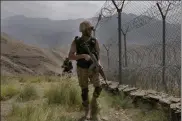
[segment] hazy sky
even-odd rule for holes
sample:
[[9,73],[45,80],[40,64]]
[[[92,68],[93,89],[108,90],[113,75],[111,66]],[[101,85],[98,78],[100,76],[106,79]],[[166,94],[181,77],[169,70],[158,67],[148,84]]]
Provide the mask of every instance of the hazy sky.
[[[1,4],[1,18],[3,18],[15,15],[24,15],[28,17],[34,17],[47,18],[55,20],[73,19],[80,18],[86,18],[93,17],[101,8],[105,2],[106,1],[2,1]],[[138,14],[139,13],[141,14],[142,10],[143,12],[147,9],[146,8],[150,7],[152,2],[150,1],[132,1],[132,4],[126,4],[127,7],[125,8],[123,12],[130,13]]]
[[19,14],[20,15],[24,15],[28,17],[35,17],[48,18],[56,20],[82,18],[84,18],[93,17],[96,12],[100,10],[105,1],[3,1],[1,4],[1,18],[5,18],[6,17],[15,15]]

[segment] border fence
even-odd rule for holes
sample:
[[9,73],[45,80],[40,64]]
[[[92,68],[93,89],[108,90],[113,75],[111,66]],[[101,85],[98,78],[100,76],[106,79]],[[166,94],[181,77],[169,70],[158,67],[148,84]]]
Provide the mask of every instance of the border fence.
[[[140,1],[140,3],[142,4],[135,4],[139,1],[113,1],[106,1],[99,12],[95,16],[92,22],[95,26],[95,35],[97,38],[97,31],[108,24],[106,23],[113,20],[114,15],[117,15],[117,19],[120,21],[115,21],[116,24],[118,22],[116,30],[113,35],[111,34],[106,43],[104,43],[103,49],[107,59],[104,58],[103,63],[109,79],[118,81],[122,84],[126,84],[132,86],[139,87],[143,89],[152,89],[165,92],[174,95],[179,96],[181,88],[181,1]],[[129,20],[124,20],[124,14],[131,14],[130,11],[132,11],[132,14],[137,14]]]

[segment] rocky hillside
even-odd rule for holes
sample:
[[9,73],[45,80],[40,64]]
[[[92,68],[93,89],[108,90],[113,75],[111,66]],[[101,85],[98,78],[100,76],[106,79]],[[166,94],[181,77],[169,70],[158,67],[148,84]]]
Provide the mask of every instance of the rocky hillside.
[[61,65],[63,60],[63,56],[64,52],[61,56],[59,53],[59,51],[55,51],[47,49],[41,49],[37,47],[30,45],[25,44],[21,41],[18,41],[11,38],[11,37],[4,33],[1,33],[1,73],[4,74],[21,74],[40,75],[50,75],[57,74],[61,73]]

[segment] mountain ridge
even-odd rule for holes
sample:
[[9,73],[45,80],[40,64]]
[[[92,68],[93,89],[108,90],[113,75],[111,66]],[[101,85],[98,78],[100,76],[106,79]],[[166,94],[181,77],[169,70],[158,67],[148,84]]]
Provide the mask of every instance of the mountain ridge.
[[[46,18],[29,18],[24,16],[18,15],[20,16],[15,16],[7,18],[2,20],[1,26],[1,30],[14,38],[18,40],[22,40],[26,43],[34,44],[40,46],[40,47],[53,48],[63,46],[66,44],[71,44],[72,41],[75,36],[80,36],[81,34],[79,31],[79,25],[83,20],[87,20],[82,18],[71,20],[53,20]],[[159,27],[161,26],[162,28],[162,23],[160,20],[156,20],[154,19],[148,26],[148,24],[143,27],[136,29],[132,31],[127,34],[127,43],[130,44],[147,44],[153,42],[160,41],[161,39],[157,36],[154,35],[160,34],[163,35]],[[97,31],[96,32],[96,37],[102,44],[114,41],[117,41],[118,37],[117,24],[117,14],[116,14],[111,17],[109,21],[102,23],[101,27],[98,27]],[[166,26],[168,29],[168,33],[170,33],[165,35],[169,38],[171,33],[172,33],[176,30],[180,30],[180,25],[176,24],[171,24],[167,23]],[[122,16],[122,23],[127,23],[137,17],[137,15],[133,14],[127,14],[123,13]],[[88,20],[95,21],[92,19],[97,19],[95,18],[89,18]],[[159,29],[156,30],[156,28],[159,28]],[[109,39],[112,38],[112,41]],[[148,16],[144,16],[142,17],[146,17]]]

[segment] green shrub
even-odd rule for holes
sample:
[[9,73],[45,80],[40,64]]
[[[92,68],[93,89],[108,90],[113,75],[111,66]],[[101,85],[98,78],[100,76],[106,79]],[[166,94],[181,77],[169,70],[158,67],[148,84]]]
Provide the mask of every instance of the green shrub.
[[113,107],[117,107],[117,108],[121,107],[123,109],[132,108],[133,107],[132,100],[128,97],[123,98],[122,96],[114,96],[113,98],[112,105]]

